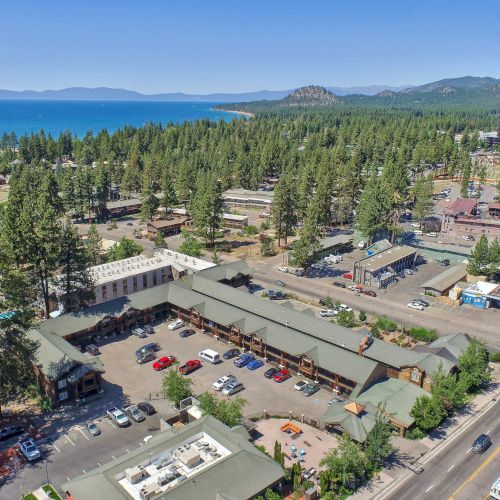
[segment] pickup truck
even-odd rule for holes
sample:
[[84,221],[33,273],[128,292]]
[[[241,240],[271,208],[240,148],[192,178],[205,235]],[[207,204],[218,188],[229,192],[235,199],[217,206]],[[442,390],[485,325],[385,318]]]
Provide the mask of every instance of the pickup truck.
[[108,417],[113,421],[120,427],[125,427],[131,424],[128,418],[123,412],[123,411],[115,407],[113,407],[109,409],[108,408],[107,413]]
[[188,374],[197,369],[201,367],[201,362],[198,360],[190,360],[186,362],[186,363],[179,367],[179,372],[184,375]]

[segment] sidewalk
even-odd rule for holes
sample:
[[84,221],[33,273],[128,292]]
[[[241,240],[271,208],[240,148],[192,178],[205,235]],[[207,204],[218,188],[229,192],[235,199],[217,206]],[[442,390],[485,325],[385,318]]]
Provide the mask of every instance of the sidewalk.
[[[500,382],[497,375],[496,381],[492,383],[486,391],[478,396],[460,412],[445,421],[439,428],[434,430],[426,437],[418,441],[404,441],[407,446],[400,450],[405,456],[406,465],[398,467],[390,471],[385,469],[377,476],[368,483],[349,498],[355,500],[368,500],[377,498],[377,496],[383,493],[385,489],[395,482],[406,471],[410,470],[410,465],[415,469],[421,467],[420,462],[432,455],[438,453],[441,446],[447,439],[460,430],[466,423],[479,414],[491,404],[496,399],[500,396]],[[391,472],[398,472],[392,477]]]

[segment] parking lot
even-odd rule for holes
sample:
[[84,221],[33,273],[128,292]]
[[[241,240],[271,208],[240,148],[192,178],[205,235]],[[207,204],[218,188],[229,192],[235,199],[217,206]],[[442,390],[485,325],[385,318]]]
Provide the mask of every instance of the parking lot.
[[[158,342],[162,350],[157,353],[158,357],[169,355],[173,355],[182,363],[191,359],[197,359],[199,351],[210,348],[218,352],[222,355],[230,346],[198,331],[195,335],[185,338],[180,338],[179,333],[183,328],[171,332],[165,323],[156,327],[156,333],[145,339],[130,336],[119,341],[110,343],[101,347],[102,358],[106,371],[106,378],[110,383],[122,385],[125,397],[134,403],[144,400],[152,393],[160,391],[164,372],[152,370],[152,361],[141,366],[135,362],[135,351],[142,345],[152,341]],[[305,397],[293,387],[298,378],[292,377],[282,383],[277,383],[270,379],[266,379],[263,374],[270,365],[265,365],[252,372],[245,367],[241,368],[234,367],[233,360],[226,360],[216,365],[202,361],[202,367],[189,375],[193,382],[193,390],[195,394],[210,390],[213,382],[224,375],[231,374],[244,384],[245,390],[237,394],[248,402],[243,413],[251,414],[267,410],[271,411],[303,413],[311,417],[319,417],[326,411],[327,403],[333,396],[326,390],[321,390],[310,397]]]

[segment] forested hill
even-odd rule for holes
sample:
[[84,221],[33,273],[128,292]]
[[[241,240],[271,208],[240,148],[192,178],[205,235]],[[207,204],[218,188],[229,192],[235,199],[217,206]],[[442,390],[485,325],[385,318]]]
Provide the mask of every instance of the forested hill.
[[285,98],[280,101],[283,106],[326,106],[339,103],[340,101],[334,94],[323,87],[311,85],[303,87],[297,89]]

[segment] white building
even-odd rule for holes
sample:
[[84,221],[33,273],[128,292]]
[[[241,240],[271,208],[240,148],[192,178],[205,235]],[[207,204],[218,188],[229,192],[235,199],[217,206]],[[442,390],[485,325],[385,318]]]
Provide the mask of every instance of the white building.
[[95,303],[97,304],[152,287],[177,279],[189,271],[194,272],[216,266],[215,264],[166,249],[156,251],[152,257],[141,255],[92,267],[90,271],[95,284]]

